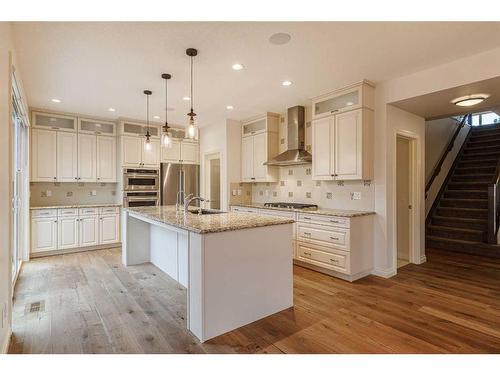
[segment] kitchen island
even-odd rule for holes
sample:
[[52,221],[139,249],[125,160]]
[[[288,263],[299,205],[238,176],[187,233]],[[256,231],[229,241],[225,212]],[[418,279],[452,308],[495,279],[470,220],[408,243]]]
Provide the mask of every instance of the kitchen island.
[[293,219],[247,213],[209,213],[201,215],[176,211],[175,206],[154,206],[122,209],[122,262],[127,266],[150,262],[187,288],[187,327],[201,342],[293,306],[293,272],[292,268],[293,246]]

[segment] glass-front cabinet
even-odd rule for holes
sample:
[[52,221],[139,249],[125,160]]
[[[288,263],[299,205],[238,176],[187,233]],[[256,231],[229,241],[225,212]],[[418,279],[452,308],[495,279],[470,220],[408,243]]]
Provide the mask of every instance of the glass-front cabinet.
[[116,135],[116,124],[113,122],[96,120],[92,119],[78,118],[78,129],[79,133],[95,134],[100,135],[107,135],[112,136]]
[[[145,136],[147,131],[147,125],[143,123],[134,122],[126,121],[120,121],[120,129],[119,131],[120,135],[137,136]],[[155,138],[160,136],[160,126],[154,124],[150,124],[149,129],[151,136]]]
[[360,108],[365,108],[374,109],[374,85],[367,81],[363,81],[350,86],[312,99],[312,118],[315,119],[325,117],[336,113],[348,111]]
[[55,114],[33,111],[32,114],[32,124],[33,128],[46,129],[50,129],[54,130],[76,132],[77,130],[77,117],[69,116],[65,115]]

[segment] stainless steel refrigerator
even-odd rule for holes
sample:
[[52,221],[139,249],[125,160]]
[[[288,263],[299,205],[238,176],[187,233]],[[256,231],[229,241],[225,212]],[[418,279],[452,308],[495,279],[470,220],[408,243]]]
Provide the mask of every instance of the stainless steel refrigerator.
[[[175,205],[178,201],[183,202],[186,195],[193,194],[199,197],[200,191],[200,169],[199,165],[182,164],[174,163],[161,163],[161,178],[160,183],[161,205]],[[197,205],[198,201],[194,201],[194,205]]]

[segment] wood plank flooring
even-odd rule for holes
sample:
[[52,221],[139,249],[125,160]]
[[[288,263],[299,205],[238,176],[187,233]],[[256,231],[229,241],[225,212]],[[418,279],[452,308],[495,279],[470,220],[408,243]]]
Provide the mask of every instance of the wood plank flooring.
[[398,269],[398,275],[390,280],[369,276],[353,284],[299,267],[294,267],[294,307],[218,337],[201,345],[186,329],[186,290],[151,264],[125,268],[121,265],[119,248],[36,259],[24,265],[16,287],[13,314],[13,337],[9,353],[500,353],[500,260],[490,259],[436,250],[427,250],[428,262],[419,266],[410,264]]

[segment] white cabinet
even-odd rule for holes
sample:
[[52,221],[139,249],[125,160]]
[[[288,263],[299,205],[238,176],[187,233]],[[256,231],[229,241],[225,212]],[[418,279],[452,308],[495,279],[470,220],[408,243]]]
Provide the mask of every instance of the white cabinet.
[[97,150],[96,154],[97,168],[96,166],[97,174],[97,182],[110,182],[112,183],[117,181],[116,162],[116,138],[108,136],[97,136]]
[[32,129],[31,138],[31,180],[37,182],[42,182],[57,181],[57,132],[52,130]]
[[279,150],[278,140],[279,122],[279,115],[270,113],[243,123],[242,125],[241,170],[242,182],[274,182],[278,180],[278,167],[264,165],[264,163],[276,156]]
[[88,119],[78,117],[78,131],[81,135],[83,133],[90,134],[99,135],[116,136],[116,124],[113,122],[97,120],[98,119]]
[[99,234],[98,215],[92,216],[83,216],[79,218],[79,247],[91,246],[95,246],[99,244]]
[[373,111],[366,109],[358,109],[314,120],[312,124],[312,149],[313,159],[312,166],[314,180],[371,180],[373,176]]
[[180,163],[189,164],[199,164],[199,143],[191,140],[173,139],[170,149],[162,145],[161,148],[161,161],[164,162]]
[[316,119],[334,114],[361,108],[365,108],[374,109],[374,85],[370,82],[365,80],[343,88],[342,88],[321,96],[312,99],[312,118]]
[[78,134],[78,181],[83,182],[96,182],[97,175],[96,166],[96,136],[87,134]]
[[150,139],[150,148],[146,150],[146,141],[144,137],[142,145],[142,166],[153,167],[158,167],[160,162],[160,139]]
[[51,113],[45,113],[36,111],[32,111],[32,124],[33,128],[48,129],[60,131],[75,132],[77,131],[77,118],[73,116],[64,115]]
[[74,248],[79,246],[79,238],[78,231],[79,233],[78,222],[78,216],[69,216],[67,217],[59,217],[57,221],[58,225],[58,236],[57,249],[63,249]]
[[119,242],[119,238],[120,214],[115,214],[113,215],[104,215],[99,218],[99,243],[102,244],[114,243]]
[[78,151],[77,134],[68,132],[57,132],[57,156],[56,160],[57,170],[57,182],[76,182],[78,175]]
[[57,249],[58,240],[57,235],[57,217],[33,217],[31,221],[31,252],[33,253],[49,251],[52,251]]
[[145,137],[140,137],[122,136],[120,144],[121,152],[121,165],[125,167],[137,167],[139,166],[158,167],[160,162],[160,140],[158,139],[151,138],[151,150],[145,150]]

